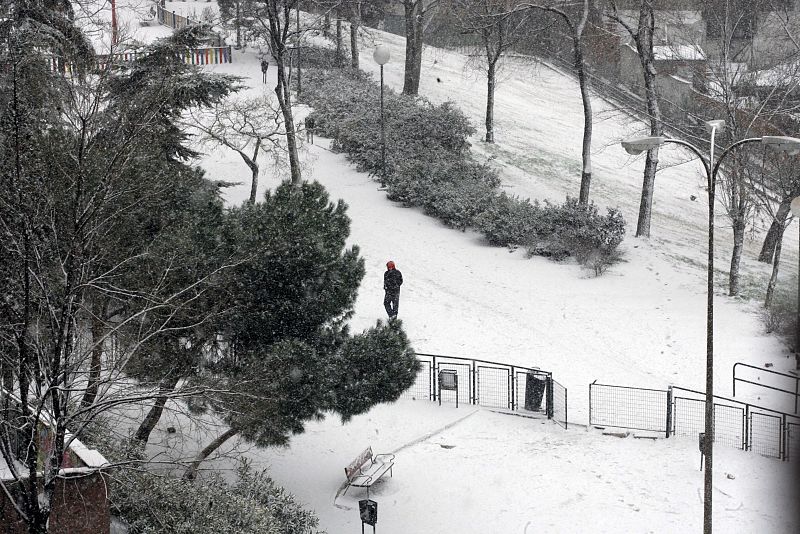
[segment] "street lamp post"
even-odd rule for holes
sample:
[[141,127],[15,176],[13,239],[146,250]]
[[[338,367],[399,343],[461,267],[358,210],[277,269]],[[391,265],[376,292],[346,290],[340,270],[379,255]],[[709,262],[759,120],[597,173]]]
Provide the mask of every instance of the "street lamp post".
[[722,161],[733,149],[748,143],[760,142],[764,145],[787,151],[793,151],[800,148],[800,139],[780,136],[767,136],[740,140],[725,148],[715,163],[714,158],[715,137],[717,130],[723,128],[725,123],[721,119],[705,123],[712,139],[708,160],[696,146],[681,140],[662,137],[643,137],[624,140],[621,144],[629,154],[637,155],[666,143],[673,143],[687,147],[699,157],[703,164],[708,182],[708,249],[707,270],[706,373],[704,454],[706,459],[706,466],[704,474],[704,513],[703,530],[704,534],[712,534],[712,494],[713,472],[714,414],[713,377],[713,287],[714,261],[714,215],[716,178]]
[[381,172],[382,184],[385,184],[386,172],[386,159],[385,155],[386,151],[384,115],[384,95],[383,91],[384,85],[384,64],[388,63],[390,56],[389,48],[380,45],[374,50],[373,57],[376,63],[380,65],[380,116],[381,138]]

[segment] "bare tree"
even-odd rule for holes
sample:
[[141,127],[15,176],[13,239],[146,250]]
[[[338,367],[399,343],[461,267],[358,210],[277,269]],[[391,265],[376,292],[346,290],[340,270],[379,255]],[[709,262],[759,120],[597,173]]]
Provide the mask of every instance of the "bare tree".
[[539,4],[529,3],[522,6],[528,9],[536,9],[555,14],[568,26],[572,40],[575,73],[578,78],[584,115],[584,124],[582,144],[582,167],[579,200],[580,204],[588,204],[592,176],[591,149],[593,120],[590,93],[590,84],[586,70],[583,35],[589,19],[590,11],[590,0],[582,0],[580,13],[576,15],[572,14],[567,10],[573,4],[566,1],[549,4]]
[[[640,0],[636,25],[622,16],[615,0],[610,0],[611,11],[606,15],[621,25],[635,43],[642,69],[647,114],[650,124],[650,136],[660,136],[663,131],[661,114],[656,86],[656,74],[653,41],[655,29],[655,14],[651,0]],[[642,191],[636,231],[636,237],[649,237],[656,172],[658,164],[658,148],[653,148],[647,152],[644,171]]]
[[[149,47],[144,59],[116,72],[98,71],[91,55],[85,56],[70,43],[49,41],[54,36],[81,35],[57,10],[31,11],[30,6],[14,5],[3,22],[0,61],[9,67],[0,74],[0,124],[0,160],[0,269],[7,298],[0,302],[0,348],[5,388],[0,391],[0,456],[8,466],[21,498],[7,499],[32,534],[45,534],[53,507],[58,481],[64,479],[64,454],[96,419],[120,406],[139,403],[156,395],[158,391],[122,376],[129,362],[154,341],[202,325],[211,312],[201,305],[222,265],[201,267],[188,253],[189,240],[177,239],[195,217],[184,218],[194,207],[205,210],[215,188],[182,160],[192,154],[175,122],[187,107],[212,104],[232,90],[232,78],[198,73],[188,66],[174,61],[176,50],[196,44],[195,29],[188,29]],[[56,50],[72,69],[69,78],[48,68],[48,54]],[[168,394],[174,397],[197,394],[200,389],[189,386]],[[106,352],[111,340],[123,340],[117,350]],[[10,484],[0,480],[0,490],[10,497]],[[199,205],[190,205],[196,191]]]
[[205,142],[219,144],[237,152],[251,171],[251,183],[249,203],[256,203],[259,173],[260,169],[258,159],[261,152],[272,153],[274,164],[279,165],[286,150],[284,142],[285,135],[281,110],[274,99],[265,94],[255,97],[243,99],[228,98],[213,109],[202,113],[195,113],[188,125],[197,128],[201,133],[200,139]]
[[299,0],[253,0],[259,7],[255,11],[254,21],[258,27],[258,32],[269,44],[269,49],[277,68],[277,83],[275,91],[282,114],[291,174],[291,182],[296,185],[300,184],[302,177],[298,152],[297,133],[292,109],[290,84],[291,66],[286,64],[295,38],[299,38],[298,32],[293,30],[292,11],[298,8]]
[[406,44],[405,53],[403,94],[415,96],[419,94],[423,45],[423,38],[426,25],[430,18],[432,10],[436,9],[439,0],[394,0],[403,6],[404,11]]
[[518,2],[511,0],[456,0],[455,6],[462,32],[476,34],[486,62],[487,84],[487,95],[485,121],[486,132],[485,137],[486,142],[494,142],[494,112],[495,90],[497,83],[497,74],[501,59],[506,52],[511,49],[528,29],[526,25],[528,18],[525,12],[513,10]]

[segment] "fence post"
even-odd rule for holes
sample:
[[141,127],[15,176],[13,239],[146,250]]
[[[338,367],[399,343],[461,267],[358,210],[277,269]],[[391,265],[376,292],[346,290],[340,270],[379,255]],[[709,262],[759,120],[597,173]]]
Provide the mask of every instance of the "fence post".
[[552,376],[548,374],[546,378],[546,408],[547,418],[552,419],[554,415],[553,398],[553,381]]
[[176,15],[174,9],[172,12],[172,27],[175,28],[177,27]]
[[[596,380],[589,384],[589,426],[592,426],[592,387],[596,381]],[[588,431],[588,426],[587,429]]]
[[782,427],[781,432],[781,439],[780,448],[782,449],[780,455],[782,461],[787,461],[787,454],[788,442],[787,437],[788,431],[788,427],[786,418],[786,414],[783,414],[781,424]]
[[750,405],[746,403],[745,408],[745,421],[744,450],[747,451],[751,449],[750,428]]
[[510,406],[512,411],[516,409],[515,407],[516,403],[515,387],[516,383],[516,378],[515,367],[511,365],[510,376]]
[[472,367],[471,371],[472,375],[470,383],[471,385],[470,400],[473,405],[477,405],[477,383],[476,363],[473,359],[472,363]]
[[437,397],[437,392],[436,383],[438,380],[438,369],[436,365],[436,358],[437,357],[433,356],[431,371],[432,371],[432,376],[431,385],[432,389],[433,401],[436,401]]
[[667,401],[666,412],[666,438],[670,438],[670,432],[672,428],[672,418],[673,420],[672,406],[673,392],[671,384],[667,390],[666,403]]

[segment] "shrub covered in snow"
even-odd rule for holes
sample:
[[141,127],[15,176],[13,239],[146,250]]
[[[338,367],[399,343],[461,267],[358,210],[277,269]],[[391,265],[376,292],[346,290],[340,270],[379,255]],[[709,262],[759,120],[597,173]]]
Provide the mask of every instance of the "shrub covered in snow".
[[229,484],[215,474],[198,483],[168,476],[157,476],[146,471],[126,470],[117,472],[114,477],[111,494],[112,504],[116,514],[127,523],[131,534],[216,534],[226,532],[244,534],[278,534],[317,533],[318,520],[313,512],[303,509],[290,494],[276,484],[264,473],[254,473],[243,463],[237,482]]
[[312,107],[320,135],[332,138],[332,149],[345,153],[360,171],[366,171],[377,177],[386,189],[389,198],[410,207],[418,207],[452,227],[462,229],[473,228],[482,232],[491,244],[511,247],[524,246],[531,255],[543,255],[558,259],[570,256],[599,274],[618,258],[617,248],[624,236],[624,220],[617,210],[610,208],[607,215],[600,215],[594,205],[583,206],[570,197],[561,205],[523,200],[498,191],[500,180],[495,170],[472,159],[468,139],[475,131],[464,114],[451,103],[435,105],[422,98],[406,97],[385,89],[386,168],[382,169],[379,88],[364,72],[346,68],[329,70],[313,69],[306,71],[303,98]]

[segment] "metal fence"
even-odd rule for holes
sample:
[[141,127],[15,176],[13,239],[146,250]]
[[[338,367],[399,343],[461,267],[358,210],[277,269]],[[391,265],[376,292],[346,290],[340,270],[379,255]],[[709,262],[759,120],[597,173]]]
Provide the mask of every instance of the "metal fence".
[[[673,435],[694,437],[705,430],[705,393],[673,385],[666,390],[599,384],[594,382],[590,384],[589,401],[589,417],[591,426],[614,427],[665,433],[666,437]],[[800,417],[775,410],[719,396],[714,396],[714,442],[782,460],[800,459]]]
[[562,385],[550,377],[550,386],[547,391],[550,396],[547,405],[552,407],[552,412],[547,415],[558,424],[562,425],[566,429],[568,425],[568,419],[567,389]]
[[747,388],[769,389],[780,393],[784,400],[793,404],[794,413],[797,414],[800,401],[800,376],[792,375],[739,362],[733,365],[732,373],[733,375],[733,396],[736,397],[737,391],[737,383],[742,384],[748,384]]
[[[418,353],[417,358],[421,365],[416,381],[401,397],[455,403],[455,402],[518,411],[541,412],[566,428],[567,422],[567,389],[553,380],[550,372],[534,368],[460,357]],[[456,374],[457,378],[455,389],[440,388],[439,378],[442,371]]]
[[[714,427],[715,441],[766,456],[786,460],[799,457],[800,437],[800,417],[773,409],[719,396],[714,396]],[[678,435],[696,435],[704,430],[705,393],[673,385],[672,389],[676,405],[673,432]],[[678,412],[678,402],[685,404],[693,404],[696,408],[690,411],[685,410]]]
[[670,411],[669,392],[664,390],[600,384],[595,383],[590,384],[589,399],[589,424],[595,426],[607,426],[665,433],[668,437],[668,430],[670,426]]

